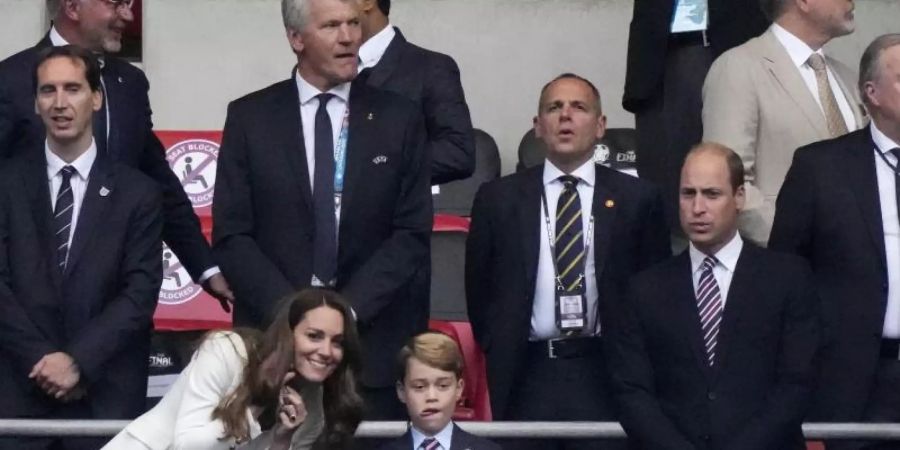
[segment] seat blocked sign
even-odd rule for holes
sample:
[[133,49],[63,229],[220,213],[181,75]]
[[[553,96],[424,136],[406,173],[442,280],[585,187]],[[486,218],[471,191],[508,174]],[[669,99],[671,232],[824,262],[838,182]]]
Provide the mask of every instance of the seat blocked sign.
[[[173,171],[178,178],[200,221],[204,237],[210,241],[212,228],[211,208],[213,200],[219,147],[221,140],[221,131],[155,131],[166,150],[166,158]],[[202,290],[201,286],[195,284],[175,253],[165,244],[162,251],[163,279],[157,308],[153,319],[156,330],[189,330],[219,328],[228,328],[231,324],[231,314],[224,312],[218,301]]]

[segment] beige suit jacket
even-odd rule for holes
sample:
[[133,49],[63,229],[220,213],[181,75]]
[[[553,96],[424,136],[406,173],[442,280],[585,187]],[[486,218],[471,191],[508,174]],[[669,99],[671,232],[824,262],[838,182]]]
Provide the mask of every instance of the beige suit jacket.
[[[801,146],[830,138],[824,114],[806,85],[788,53],[771,30],[721,55],[713,64],[706,78],[703,89],[703,114],[704,140],[721,143],[736,151],[743,159],[746,176],[747,205],[740,218],[741,234],[763,246],[767,243],[774,216],[776,198],[791,163],[794,151]],[[850,68],[836,60],[827,57],[827,62],[853,112],[857,129],[865,126],[867,120],[855,86],[856,76]]]

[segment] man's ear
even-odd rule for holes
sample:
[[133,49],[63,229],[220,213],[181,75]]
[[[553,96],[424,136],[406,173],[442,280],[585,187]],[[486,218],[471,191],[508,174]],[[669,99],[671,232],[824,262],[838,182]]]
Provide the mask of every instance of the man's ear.
[[78,21],[80,17],[80,13],[81,3],[79,0],[62,0],[60,7],[62,14],[68,18],[73,21]]
[[304,48],[304,43],[300,32],[292,29],[286,29],[286,35],[288,40],[294,53],[299,55]]
[[454,402],[455,403],[459,402],[460,399],[464,391],[465,386],[465,382],[463,378],[458,378],[457,383],[457,391],[455,395]]

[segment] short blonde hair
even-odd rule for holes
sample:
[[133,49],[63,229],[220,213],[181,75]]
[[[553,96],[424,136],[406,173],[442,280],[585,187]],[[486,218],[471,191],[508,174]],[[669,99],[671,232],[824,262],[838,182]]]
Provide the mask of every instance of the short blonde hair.
[[462,378],[464,367],[463,357],[457,344],[449,335],[436,331],[427,331],[414,336],[400,350],[397,361],[399,378],[401,382],[405,379],[409,359],[413,358],[430,367],[454,373],[458,379]]

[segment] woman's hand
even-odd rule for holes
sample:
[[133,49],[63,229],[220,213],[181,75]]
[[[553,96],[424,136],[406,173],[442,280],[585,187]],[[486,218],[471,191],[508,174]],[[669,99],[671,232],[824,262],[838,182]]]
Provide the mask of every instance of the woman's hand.
[[297,372],[291,371],[286,374],[282,382],[281,391],[279,395],[279,404],[278,415],[279,421],[275,424],[273,432],[273,437],[276,443],[290,443],[293,433],[305,420],[307,416],[307,411],[302,399],[298,392],[289,385],[290,381],[297,376]]

